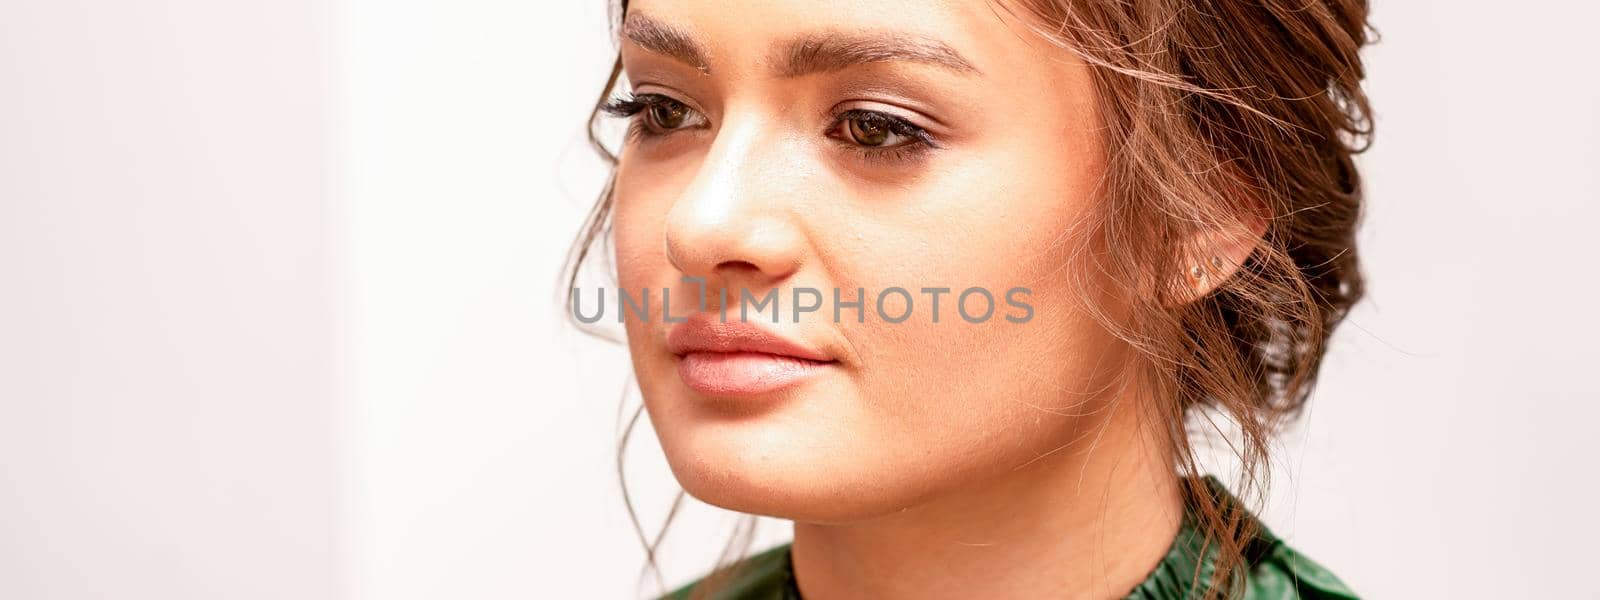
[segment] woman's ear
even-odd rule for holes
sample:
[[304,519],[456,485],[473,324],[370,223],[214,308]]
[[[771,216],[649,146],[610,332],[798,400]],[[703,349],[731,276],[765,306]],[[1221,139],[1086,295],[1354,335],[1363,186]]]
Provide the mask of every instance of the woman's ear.
[[1243,175],[1230,164],[1222,168],[1236,184],[1228,187],[1237,191],[1246,201],[1231,203],[1230,213],[1196,230],[1183,244],[1181,272],[1177,274],[1177,291],[1174,299],[1178,305],[1188,304],[1209,295],[1233,277],[1262,242],[1270,217],[1265,205],[1257,200],[1254,188],[1244,183]]

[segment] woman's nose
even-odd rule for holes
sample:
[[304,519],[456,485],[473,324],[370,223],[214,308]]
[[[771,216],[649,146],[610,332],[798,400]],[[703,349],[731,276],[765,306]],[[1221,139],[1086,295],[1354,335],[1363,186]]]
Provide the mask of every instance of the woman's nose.
[[802,165],[784,163],[797,154],[762,142],[760,127],[753,123],[736,130],[723,127],[692,180],[667,214],[664,230],[669,261],[686,276],[699,277],[722,287],[736,283],[758,289],[778,285],[796,272],[804,261],[806,240],[796,220],[798,213],[795,209],[805,191]]

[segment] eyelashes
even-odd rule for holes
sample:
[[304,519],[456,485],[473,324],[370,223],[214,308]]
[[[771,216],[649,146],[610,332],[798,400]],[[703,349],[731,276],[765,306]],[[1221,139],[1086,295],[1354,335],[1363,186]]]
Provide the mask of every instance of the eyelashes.
[[884,112],[861,109],[851,109],[839,113],[834,119],[827,136],[839,142],[847,149],[869,160],[907,160],[939,146],[928,131],[904,118]]
[[[885,112],[858,108],[841,111],[834,115],[824,135],[861,159],[872,161],[888,161],[907,160],[940,146],[928,131],[905,118]],[[601,107],[602,112],[614,117],[631,119],[626,137],[630,142],[656,140],[685,130],[709,127],[709,121],[705,116],[686,104],[663,94],[645,93],[628,95],[610,100]]]
[[612,116],[632,119],[627,135],[630,141],[647,137],[660,137],[677,130],[708,125],[707,119],[703,115],[681,102],[661,94],[638,94],[615,99],[602,106],[602,111]]

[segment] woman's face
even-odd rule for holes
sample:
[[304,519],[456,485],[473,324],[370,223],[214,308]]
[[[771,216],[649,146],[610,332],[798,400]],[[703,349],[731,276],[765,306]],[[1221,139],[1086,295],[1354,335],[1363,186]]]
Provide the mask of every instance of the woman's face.
[[[688,492],[710,503],[741,511],[816,522],[840,522],[880,515],[995,478],[1079,439],[1110,392],[1125,349],[1089,319],[1068,275],[1082,220],[1095,209],[1105,153],[1089,71],[1070,53],[1050,46],[990,2],[878,0],[633,0],[626,18],[621,56],[634,101],[615,108],[635,115],[616,178],[614,228],[620,287],[635,297],[650,289],[647,318],[626,312],[630,351],[645,403],[673,471]],[[991,317],[975,324],[958,313],[959,293],[981,287],[995,299]],[[988,305],[980,293],[966,297],[967,317],[982,317]],[[779,318],[755,305],[776,288]],[[698,312],[699,282],[705,281],[706,311],[682,324],[676,320]],[[748,319],[740,323],[740,298],[746,292]],[[670,313],[663,314],[662,289],[670,290]]]

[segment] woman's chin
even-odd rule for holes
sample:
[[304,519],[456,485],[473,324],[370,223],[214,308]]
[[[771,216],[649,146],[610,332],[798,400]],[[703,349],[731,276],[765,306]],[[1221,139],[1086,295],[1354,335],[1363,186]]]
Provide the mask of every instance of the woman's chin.
[[769,442],[753,446],[747,437],[725,431],[696,433],[684,448],[668,448],[667,457],[674,474],[684,491],[707,504],[739,512],[812,523],[832,523],[858,521],[893,512],[913,503],[920,496],[916,480],[908,478],[905,469],[874,469],[885,462],[869,460],[848,446],[831,446],[821,449],[815,444],[774,443],[770,438],[783,435],[774,431],[768,434]]

